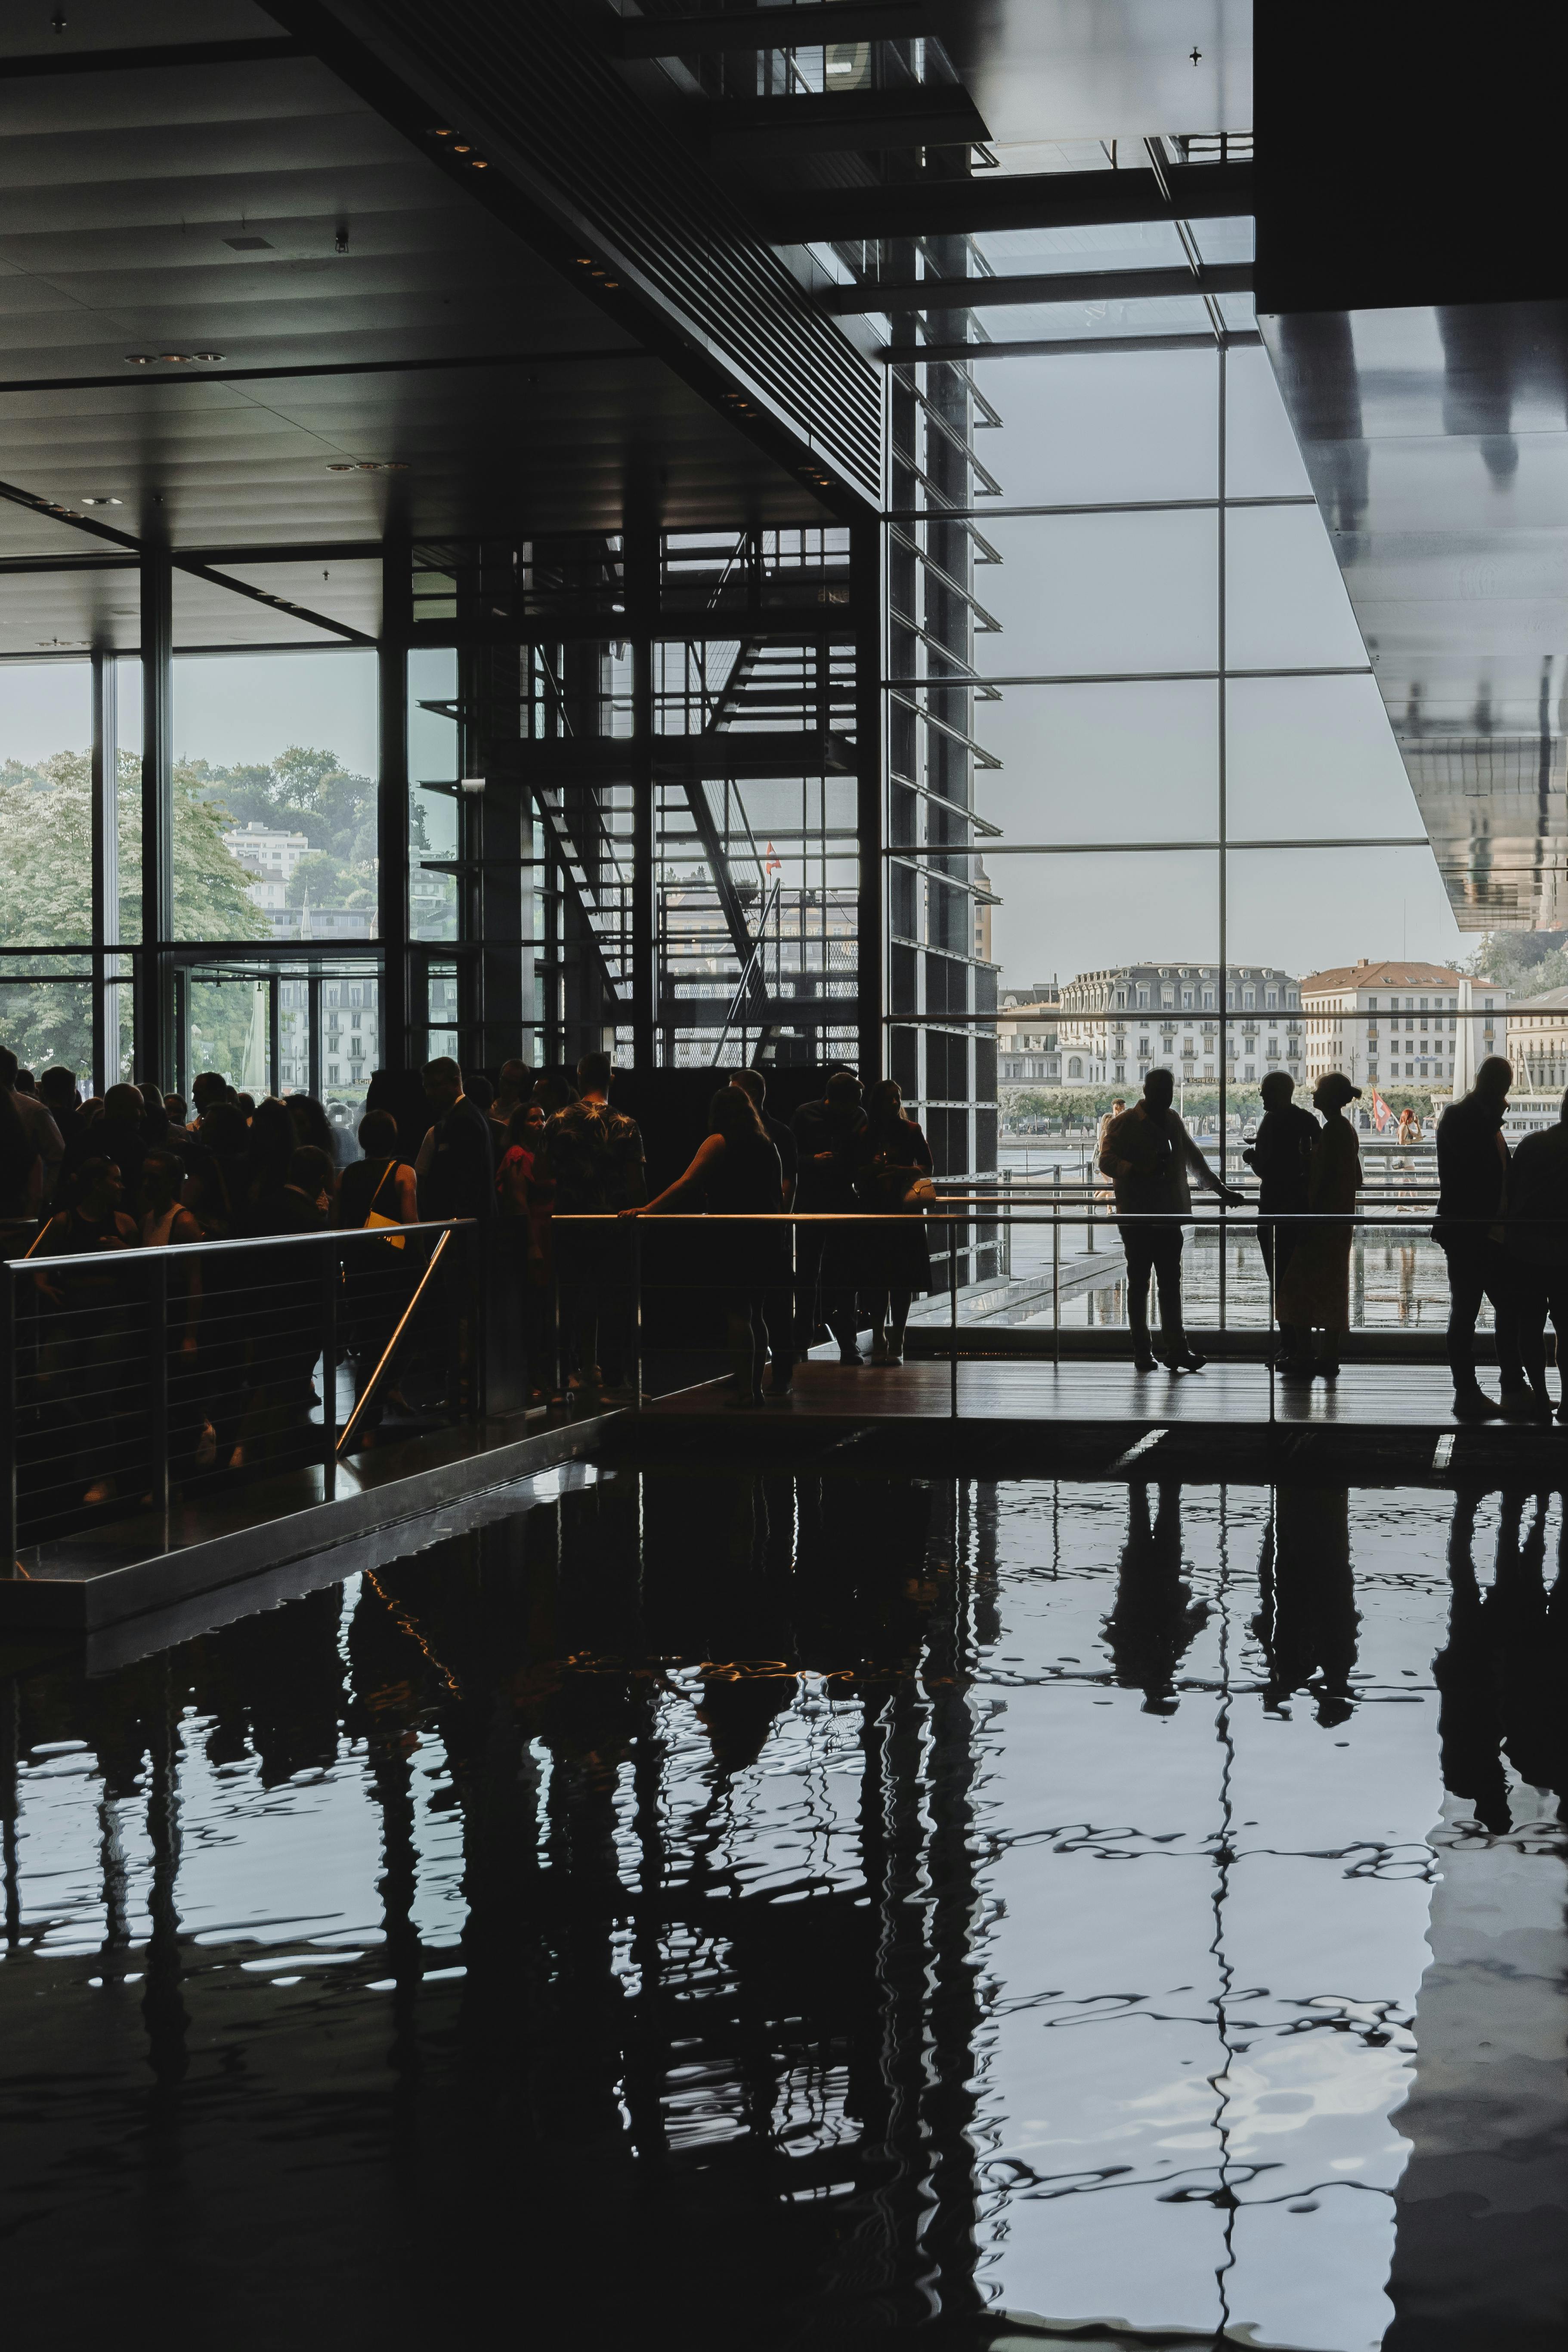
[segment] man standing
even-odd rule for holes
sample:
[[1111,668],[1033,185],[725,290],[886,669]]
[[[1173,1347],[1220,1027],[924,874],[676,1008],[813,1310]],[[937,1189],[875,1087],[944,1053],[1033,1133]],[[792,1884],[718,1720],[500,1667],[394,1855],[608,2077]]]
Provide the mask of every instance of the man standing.
[[[1242,1156],[1259,1179],[1258,1236],[1270,1288],[1276,1289],[1306,1228],[1289,1221],[1309,1210],[1309,1162],[1321,1129],[1311,1114],[1293,1105],[1293,1081],[1287,1072],[1275,1070],[1267,1074],[1259,1088],[1265,1109],[1254,1143]],[[1310,1336],[1283,1322],[1279,1323],[1279,1366],[1297,1369],[1310,1353]]]
[[[1501,1412],[1534,1410],[1521,1356],[1515,1280],[1510,1260],[1489,1223],[1501,1213],[1510,1154],[1501,1129],[1513,1071],[1507,1059],[1493,1055],[1481,1062],[1472,1091],[1447,1109],[1440,1120],[1436,1141],[1440,1199],[1434,1234],[1447,1256],[1451,1304],[1447,1332],[1447,1357],[1455,1390],[1455,1417],[1465,1422],[1485,1419]],[[1475,1370],[1475,1329],[1483,1297],[1493,1305],[1501,1402],[1496,1404],[1479,1387]]]
[[488,1231],[497,1207],[489,1122],[464,1092],[462,1074],[457,1061],[441,1056],[424,1066],[423,1090],[436,1117],[417,1156],[420,1214],[426,1219],[472,1218]]
[[1156,1276],[1168,1369],[1201,1371],[1206,1362],[1191,1349],[1185,1334],[1181,1288],[1182,1224],[1174,1220],[1191,1213],[1190,1178],[1194,1176],[1227,1203],[1240,1206],[1243,1196],[1227,1187],[1211,1169],[1173,1108],[1174,1081],[1169,1069],[1154,1068],[1145,1076],[1142,1100],[1110,1125],[1099,1160],[1101,1171],[1112,1179],[1117,1211],[1131,1220],[1119,1228],[1127,1257],[1129,1317],[1137,1370],[1146,1372],[1157,1369],[1147,1326],[1150,1275]]
[[1101,1115],[1098,1125],[1096,1150],[1097,1162],[1100,1153],[1103,1151],[1108,1132],[1114,1122],[1124,1115],[1126,1108],[1125,1099],[1119,1097],[1114,1098],[1110,1111]]
[[[795,1204],[800,1213],[851,1215],[859,1208],[855,1190],[856,1139],[866,1125],[860,1082],[853,1071],[841,1067],[830,1073],[823,1100],[804,1105],[795,1114],[793,1131],[799,1162]],[[858,1344],[855,1245],[848,1225],[818,1224],[797,1227],[797,1354],[808,1354],[821,1313],[838,1344],[840,1363],[858,1366],[863,1360]]]
[[612,1392],[625,1388],[631,1321],[627,1238],[614,1221],[599,1228],[575,1227],[563,1221],[587,1217],[617,1220],[621,1211],[647,1202],[644,1141],[637,1119],[613,1108],[608,1099],[613,1068],[609,1055],[594,1051],[576,1066],[581,1099],[555,1112],[546,1122],[536,1178],[553,1184],[552,1228],[560,1274],[562,1332],[569,1353],[568,1388],[575,1396],[589,1396],[599,1391],[605,1371],[597,1359],[602,1346]]
[[1511,1267],[1520,1349],[1535,1417],[1546,1419],[1552,1411],[1545,1373],[1544,1323],[1549,1311],[1557,1339],[1557,1360],[1564,1394],[1556,1419],[1568,1423],[1568,1094],[1564,1095],[1557,1126],[1524,1136],[1510,1160],[1507,1176],[1504,1247]]

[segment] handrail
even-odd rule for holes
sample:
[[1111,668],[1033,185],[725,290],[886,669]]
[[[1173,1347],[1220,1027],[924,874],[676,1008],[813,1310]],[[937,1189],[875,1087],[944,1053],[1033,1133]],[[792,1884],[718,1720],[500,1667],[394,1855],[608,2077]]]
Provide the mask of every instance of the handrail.
[[[144,1255],[151,1258],[173,1250],[183,1259],[231,1252],[253,1253],[272,1248],[318,1247],[358,1240],[384,1241],[394,1234],[436,1234],[479,1223],[475,1219],[430,1220],[405,1225],[332,1227],[296,1234],[261,1235],[192,1244],[130,1244],[114,1251],[72,1253],[68,1263],[73,1267],[99,1265],[124,1265]],[[56,1259],[36,1260],[30,1251],[19,1258],[0,1259],[0,1265],[39,1267],[56,1265]]]
[[372,1402],[405,1329],[449,1242],[453,1227],[449,1224],[443,1230],[423,1274],[371,1376],[336,1441],[335,1454],[342,1455],[367,1406]]

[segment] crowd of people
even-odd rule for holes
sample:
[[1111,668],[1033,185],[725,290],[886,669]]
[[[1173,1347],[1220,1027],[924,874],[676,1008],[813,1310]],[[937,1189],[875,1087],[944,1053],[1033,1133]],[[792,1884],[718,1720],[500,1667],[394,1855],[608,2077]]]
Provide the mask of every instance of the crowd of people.
[[[455,1258],[439,1315],[426,1314],[418,1349],[427,1412],[467,1412],[483,1392],[479,1291],[506,1303],[531,1401],[624,1402],[632,1392],[637,1246],[621,1221],[699,1213],[723,1222],[679,1254],[693,1285],[721,1295],[738,1410],[791,1398],[796,1363],[826,1330],[842,1362],[884,1364],[902,1362],[911,1301],[931,1286],[924,1213],[935,1203],[931,1150],[891,1079],[869,1087],[841,1066],[786,1124],[771,1114],[761,1071],[732,1070],[711,1096],[705,1135],[686,1170],[650,1200],[638,1121],[613,1103],[611,1058],[590,1053],[571,1079],[508,1061],[494,1080],[438,1057],[423,1069],[423,1116],[404,1125],[374,1098],[351,1138],[307,1095],[252,1099],[210,1071],[195,1078],[189,1101],[124,1083],[87,1102],[68,1068],[30,1076],[0,1048],[0,1214],[31,1267],[37,1399],[64,1415],[89,1503],[110,1501],[135,1470],[138,1382],[116,1370],[137,1360],[138,1309],[113,1258],[209,1241],[301,1243],[334,1228],[378,1237],[326,1259],[308,1249],[213,1253],[170,1272],[168,1296],[170,1457],[187,1473],[283,1461],[310,1417],[324,1347],[323,1264],[331,1263],[339,1351],[354,1371],[356,1443],[373,1444],[387,1408],[408,1405],[388,1353],[433,1248],[420,1227],[462,1220],[469,1247]],[[1458,1417],[1548,1416],[1544,1325],[1568,1335],[1568,1120],[1509,1150],[1502,1129],[1510,1066],[1492,1058],[1438,1126],[1436,1238],[1446,1253],[1451,1297],[1447,1342]],[[1350,1275],[1361,1159],[1347,1109],[1359,1091],[1338,1072],[1318,1079],[1309,1116],[1282,1071],[1263,1081],[1263,1116],[1244,1158],[1258,1180],[1257,1236],[1274,1299],[1283,1375],[1333,1380],[1350,1318]],[[1175,1110],[1171,1073],[1151,1071],[1140,1099],[1102,1121],[1099,1154],[1126,1255],[1128,1314],[1135,1366],[1156,1370],[1149,1292],[1158,1292],[1163,1359],[1171,1370],[1202,1371],[1183,1313],[1182,1261],[1194,1185],[1240,1207],[1244,1197],[1211,1167]],[[1476,1328],[1484,1301],[1492,1307],[1502,1386],[1494,1402],[1476,1377]]]

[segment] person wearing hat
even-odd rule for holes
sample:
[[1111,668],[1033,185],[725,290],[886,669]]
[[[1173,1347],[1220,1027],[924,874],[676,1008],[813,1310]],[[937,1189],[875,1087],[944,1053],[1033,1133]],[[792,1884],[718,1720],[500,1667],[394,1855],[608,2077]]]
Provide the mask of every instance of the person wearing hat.
[[1316,1215],[1337,1221],[1308,1227],[1280,1276],[1278,1293],[1278,1319],[1295,1328],[1306,1342],[1303,1356],[1290,1369],[1331,1381],[1339,1375],[1342,1336],[1349,1328],[1350,1267],[1354,1229],[1347,1220],[1354,1212],[1362,1174],[1356,1134],[1343,1114],[1345,1106],[1362,1094],[1342,1072],[1331,1071],[1318,1079],[1311,1102],[1325,1122],[1311,1150],[1308,1170],[1308,1209]]

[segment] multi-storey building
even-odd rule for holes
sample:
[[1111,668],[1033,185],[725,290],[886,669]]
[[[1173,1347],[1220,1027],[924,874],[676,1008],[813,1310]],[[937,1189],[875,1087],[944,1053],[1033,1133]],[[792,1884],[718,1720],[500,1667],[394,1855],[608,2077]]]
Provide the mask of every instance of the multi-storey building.
[[1356,1085],[1400,1086],[1425,1081],[1459,1093],[1466,1089],[1480,1059],[1508,1053],[1507,990],[1500,984],[1431,963],[1405,959],[1375,962],[1364,958],[1353,964],[1309,974],[1300,983],[1307,1033],[1308,1080],[1339,1069]]
[[1059,1033],[1060,988],[1055,980],[1021,991],[1005,992],[998,1025],[999,1080],[1003,1086],[1059,1087],[1062,1082]]
[[1568,990],[1558,989],[1524,999],[1510,1007],[1508,1019],[1509,1055],[1516,1073],[1516,1086],[1531,1090],[1568,1087]]
[[1079,975],[1060,991],[1061,1083],[1067,1086],[1137,1085],[1152,1066],[1167,1067],[1186,1085],[1217,1085],[1222,1075],[1229,1083],[1255,1084],[1274,1068],[1299,1079],[1303,1072],[1302,1019],[1298,982],[1278,967],[1228,965],[1222,981],[1217,964],[1121,965]]
[[305,834],[269,827],[257,820],[227,829],[222,835],[225,846],[254,879],[247,892],[256,906],[268,916],[276,931],[285,933],[288,928],[288,885],[311,844]]

